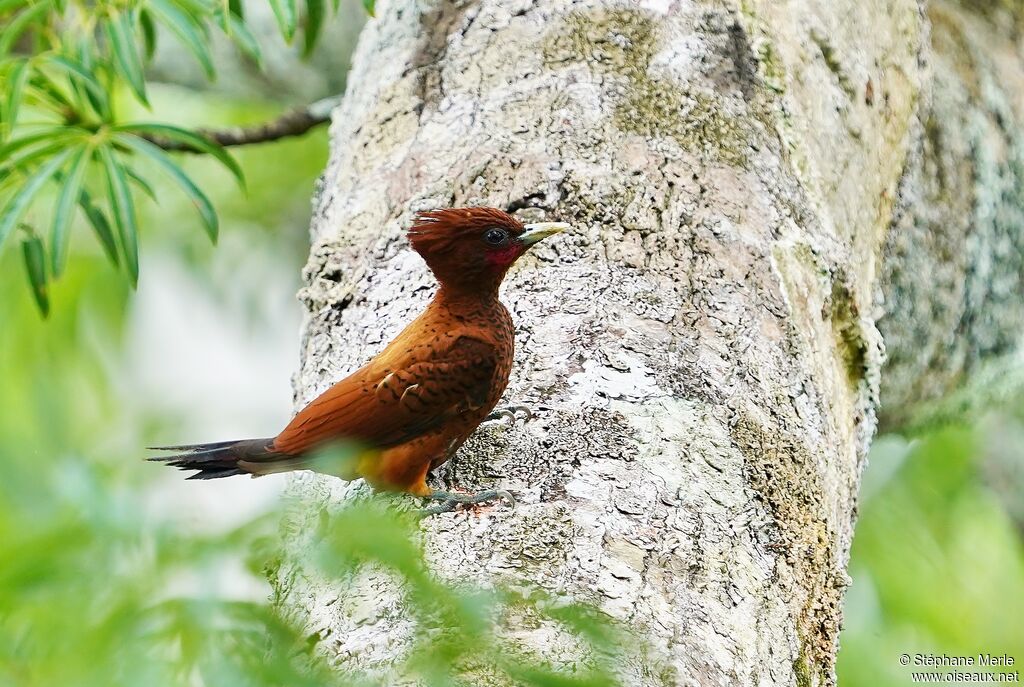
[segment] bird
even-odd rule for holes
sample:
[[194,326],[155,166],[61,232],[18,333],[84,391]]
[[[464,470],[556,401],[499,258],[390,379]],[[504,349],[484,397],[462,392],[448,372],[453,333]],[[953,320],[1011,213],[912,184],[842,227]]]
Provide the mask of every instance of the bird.
[[[434,491],[426,482],[429,472],[448,460],[494,410],[509,381],[514,351],[514,328],[511,315],[499,299],[499,288],[511,265],[539,241],[570,228],[564,221],[526,224],[505,211],[488,207],[466,207],[418,212],[406,234],[413,250],[421,256],[439,284],[429,305],[368,363],[334,384],[299,411],[276,437],[150,448],[176,453],[148,458],[194,473],[186,479],[214,479],[246,474],[256,476],[308,468],[350,480],[362,478],[377,490],[400,492],[443,501],[448,508],[457,503],[478,503],[498,497],[512,498],[504,492],[487,491],[469,495]],[[318,461],[325,447],[338,442],[350,442],[357,447],[347,461]]]

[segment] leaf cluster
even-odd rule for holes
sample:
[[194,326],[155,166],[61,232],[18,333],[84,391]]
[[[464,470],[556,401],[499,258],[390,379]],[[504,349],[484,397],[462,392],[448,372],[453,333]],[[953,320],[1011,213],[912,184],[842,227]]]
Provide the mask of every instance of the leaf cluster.
[[[394,684],[407,680],[433,686],[493,683],[539,687],[610,687],[617,683],[611,673],[622,637],[609,621],[593,610],[539,592],[487,591],[442,582],[431,574],[417,541],[417,523],[376,498],[362,500],[323,520],[300,564],[305,573],[329,580],[342,598],[351,593],[362,570],[386,571],[393,576],[416,625],[412,645],[374,675],[331,663],[331,638],[308,631],[267,602],[233,598],[232,589],[246,573],[223,574],[233,561],[246,560],[251,582],[281,563],[277,531],[282,514],[272,510],[229,530],[203,534],[176,529],[171,522],[144,517],[145,505],[130,492],[111,487],[110,476],[94,466],[62,464],[50,483],[35,482],[29,489],[50,494],[44,501],[9,496],[0,507],[0,618],[0,685],[147,685],[354,686]],[[593,659],[569,666],[551,666],[496,631],[498,621],[507,615],[560,626],[568,642],[581,645]]]
[[[479,684],[505,684],[532,687],[611,687],[618,684],[614,669],[622,661],[627,632],[593,607],[554,596],[524,582],[487,589],[441,580],[432,572],[417,539],[419,516],[393,508],[386,498],[374,497],[354,502],[335,513],[323,516],[305,561],[298,561],[302,574],[329,579],[342,600],[367,592],[360,584],[363,573],[388,576],[402,593],[399,608],[410,625],[411,642],[388,669],[387,685],[400,683],[470,687]],[[516,641],[515,627],[542,627],[559,640],[553,660]],[[379,684],[358,671],[342,673],[354,685]],[[323,644],[330,652],[332,637],[312,636],[312,644]]]
[[[72,225],[78,220],[89,226],[114,268],[122,268],[133,286],[137,284],[139,272],[137,205],[156,198],[144,171],[155,168],[171,177],[195,207],[203,230],[215,243],[219,230],[217,213],[206,194],[159,145],[165,141],[214,157],[244,186],[243,174],[232,156],[202,133],[162,122],[128,122],[119,111],[119,95],[125,93],[142,105],[149,107],[145,69],[155,52],[158,40],[173,40],[199,63],[209,80],[216,76],[211,47],[215,34],[222,33],[258,65],[261,59],[259,43],[248,26],[242,0],[0,0],[0,127],[0,249],[14,232],[20,233],[25,270],[41,313],[49,312],[49,283],[62,275],[66,265]],[[324,0],[304,0],[303,50],[307,55],[316,44],[328,12]],[[293,40],[301,23],[297,0],[269,0],[284,38]]]

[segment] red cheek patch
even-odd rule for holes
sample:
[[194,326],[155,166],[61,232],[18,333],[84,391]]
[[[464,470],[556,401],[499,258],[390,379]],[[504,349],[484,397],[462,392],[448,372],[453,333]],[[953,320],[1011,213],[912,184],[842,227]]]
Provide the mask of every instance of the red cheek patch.
[[493,267],[503,268],[507,267],[518,258],[521,254],[520,246],[513,244],[499,250],[489,251],[486,255],[486,259],[489,265]]

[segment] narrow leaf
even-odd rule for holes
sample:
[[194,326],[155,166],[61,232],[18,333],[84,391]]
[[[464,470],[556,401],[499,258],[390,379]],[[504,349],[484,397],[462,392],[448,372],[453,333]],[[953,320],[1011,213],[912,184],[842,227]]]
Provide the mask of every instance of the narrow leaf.
[[12,11],[20,5],[24,5],[26,0],[0,0],[0,13],[4,13]]
[[47,127],[47,128],[9,140],[4,145],[0,146],[0,182],[16,169],[33,161],[66,148],[68,140],[80,135],[82,131],[65,127]]
[[23,177],[30,175],[31,169],[37,165],[44,165],[46,160],[69,149],[70,137],[64,136],[57,141],[46,141],[46,145],[35,147],[26,147],[0,161],[0,189],[14,184],[21,184]]
[[142,9],[139,16],[143,37],[144,55],[146,62],[151,61],[155,53],[157,42],[157,30],[151,13],[146,9]]
[[[84,36],[73,43],[69,42],[68,47],[77,58],[77,63],[87,74],[94,74],[97,68],[93,52],[95,43]],[[92,89],[87,89],[86,94],[93,108],[106,123],[112,119],[109,104],[109,95],[105,86],[101,87],[102,95],[102,100],[98,100]]]
[[55,279],[60,277],[63,272],[67,257],[70,240],[70,227],[74,212],[74,206],[78,201],[85,170],[91,154],[90,146],[83,146],[72,160],[69,171],[61,180],[62,184],[56,207],[51,233],[51,271]]
[[106,254],[116,268],[120,263],[116,241],[108,220],[104,212],[93,204],[90,194],[84,188],[80,193],[78,202],[94,230]]
[[244,4],[242,0],[228,0],[229,13],[233,16],[239,19],[244,19]]
[[50,57],[49,62],[67,75],[72,84],[81,84],[88,92],[91,105],[101,117],[108,118],[110,112],[106,89],[101,85],[92,72],[79,63],[67,57],[57,55]]
[[74,150],[65,150],[64,152],[54,157],[41,167],[31,176],[14,196],[10,198],[0,217],[0,245],[2,245],[7,236],[24,214],[34,197],[43,186],[65,162]]
[[187,145],[201,152],[211,155],[231,171],[240,184],[244,187],[244,176],[239,165],[222,146],[193,132],[172,125],[152,123],[137,123],[121,125],[113,128],[114,131],[134,134],[138,136],[150,135],[158,138],[161,137]]
[[213,13],[213,17],[217,25],[225,35],[230,34],[230,27],[229,18],[232,16],[223,3],[215,9]]
[[184,11],[195,19],[212,15],[220,8],[224,5],[223,0],[173,0],[177,5],[181,6]]
[[8,76],[5,88],[7,95],[2,118],[8,132],[12,131],[16,123],[18,113],[29,75],[29,64],[27,60],[23,60],[16,63]]
[[312,53],[320,34],[325,14],[325,7],[324,0],[306,0],[306,7],[307,11],[304,32],[304,45],[303,56],[307,57]]
[[30,134],[26,134],[14,139],[10,139],[0,147],[0,161],[6,162],[8,157],[15,152],[23,147],[43,141],[50,141],[52,137],[58,135],[66,130],[64,126],[52,126],[37,130]]
[[43,71],[39,69],[33,69],[29,81],[29,86],[35,89],[40,98],[37,104],[48,108],[62,119],[67,118],[69,108],[75,109],[75,105],[58,85]]
[[139,270],[138,257],[138,237],[134,205],[124,170],[109,146],[104,146],[99,149],[100,157],[106,172],[109,202],[113,211],[124,258],[132,287],[137,287]]
[[269,0],[274,14],[285,41],[290,43],[294,36],[297,25],[297,13],[295,0]]
[[132,182],[142,190],[153,202],[158,203],[159,201],[154,190],[147,180],[136,171],[130,167],[126,167],[125,170],[131,182]]
[[118,12],[111,15],[105,23],[106,33],[114,55],[114,61],[119,71],[126,80],[138,99],[148,107],[148,102],[145,90],[145,82],[142,65],[135,44],[132,18],[129,12]]
[[9,54],[15,43],[31,24],[51,9],[49,3],[40,2],[21,11],[0,30],[0,56]]
[[262,65],[262,56],[259,43],[242,20],[241,20],[233,14],[229,14],[228,19],[229,35],[237,47],[245,54],[250,57],[257,66]]
[[22,241],[22,245],[25,268],[36,304],[44,318],[49,315],[49,302],[47,285],[48,281],[45,265],[45,250],[41,240],[37,235],[33,234]]
[[370,17],[375,17],[375,0],[363,0],[363,6],[365,10]]
[[198,188],[178,165],[161,149],[145,140],[132,136],[118,136],[116,140],[156,163],[161,167],[174,179],[197,208],[204,225],[206,231],[212,242],[216,243],[219,228],[217,215],[212,204],[206,195]]
[[149,0],[149,6],[157,19],[172,32],[193,55],[200,64],[208,79],[212,80],[215,76],[215,71],[212,59],[207,44],[209,40],[202,25],[197,25],[182,11],[166,0]]

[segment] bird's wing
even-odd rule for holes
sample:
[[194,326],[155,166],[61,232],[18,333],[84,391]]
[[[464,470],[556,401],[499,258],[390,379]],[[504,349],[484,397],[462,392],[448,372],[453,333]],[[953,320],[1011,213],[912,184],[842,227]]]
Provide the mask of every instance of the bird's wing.
[[298,454],[334,439],[354,439],[378,446],[396,445],[436,427],[462,412],[482,407],[488,399],[497,362],[494,348],[490,343],[468,336],[460,336],[444,351],[425,361],[412,361],[398,369],[382,370],[371,364],[334,385],[302,410],[276,438],[273,445],[274,450],[285,453]]

